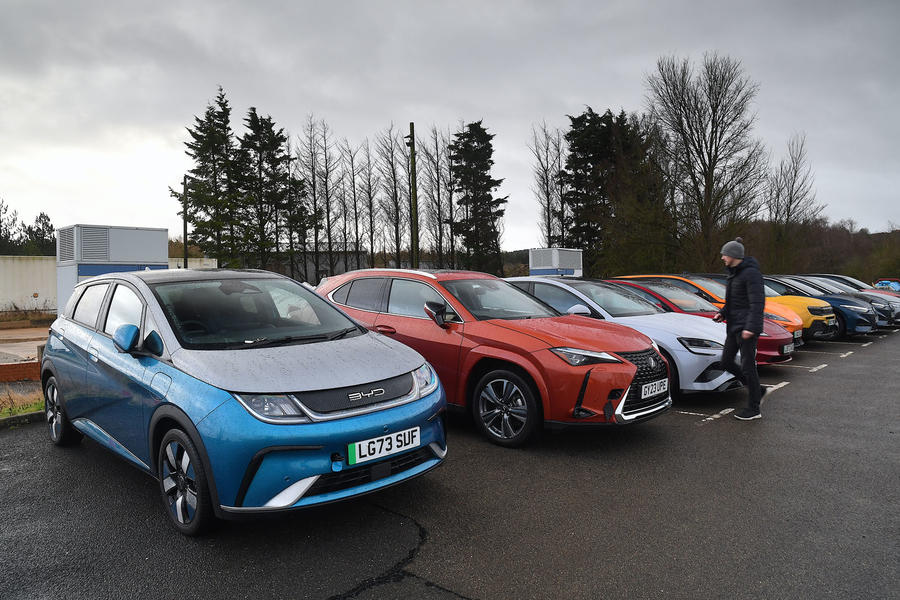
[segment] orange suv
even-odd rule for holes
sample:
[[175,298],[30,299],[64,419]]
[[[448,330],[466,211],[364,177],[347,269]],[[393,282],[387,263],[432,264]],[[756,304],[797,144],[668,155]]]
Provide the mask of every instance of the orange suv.
[[421,271],[367,268],[324,279],[316,290],[366,327],[404,343],[420,352],[436,370],[445,388],[449,404],[469,409],[480,432],[496,444],[512,447],[523,445],[544,426],[559,427],[634,423],[657,416],[668,409],[672,402],[668,389],[668,364],[650,339],[634,329],[573,314],[563,314],[503,280],[483,273],[460,271]]

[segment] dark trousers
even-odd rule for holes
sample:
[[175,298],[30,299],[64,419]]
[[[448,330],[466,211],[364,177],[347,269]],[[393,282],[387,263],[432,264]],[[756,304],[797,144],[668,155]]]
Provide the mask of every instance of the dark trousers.
[[[749,395],[748,408],[758,411],[760,406],[761,390],[756,365],[756,355],[758,335],[754,335],[748,339],[743,339],[741,330],[728,331],[722,354],[721,361],[722,368],[736,376],[747,388]],[[741,364],[739,367],[734,359],[739,349],[741,354]]]

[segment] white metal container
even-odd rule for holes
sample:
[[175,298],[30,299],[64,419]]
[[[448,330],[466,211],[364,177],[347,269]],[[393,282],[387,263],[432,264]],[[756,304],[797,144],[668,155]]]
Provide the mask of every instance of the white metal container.
[[548,275],[565,275],[582,276],[582,250],[559,248],[535,248],[529,250],[529,274],[533,276]]

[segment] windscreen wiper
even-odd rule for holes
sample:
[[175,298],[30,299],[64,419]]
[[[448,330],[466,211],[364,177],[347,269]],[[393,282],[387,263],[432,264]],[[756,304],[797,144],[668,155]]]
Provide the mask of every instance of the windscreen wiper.
[[324,341],[330,339],[328,336],[320,334],[307,336],[290,336],[274,339],[270,339],[265,337],[257,338],[253,340],[246,340],[242,343],[233,344],[233,348],[238,349],[254,348],[275,346],[295,342],[299,342],[310,343],[316,341]]

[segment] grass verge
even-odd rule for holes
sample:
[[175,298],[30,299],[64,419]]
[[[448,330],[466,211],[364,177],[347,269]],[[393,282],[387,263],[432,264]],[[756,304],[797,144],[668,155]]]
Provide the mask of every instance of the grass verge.
[[12,416],[32,412],[44,410],[44,404],[42,393],[38,390],[26,393],[13,391],[8,389],[2,394],[0,394],[0,418]]

